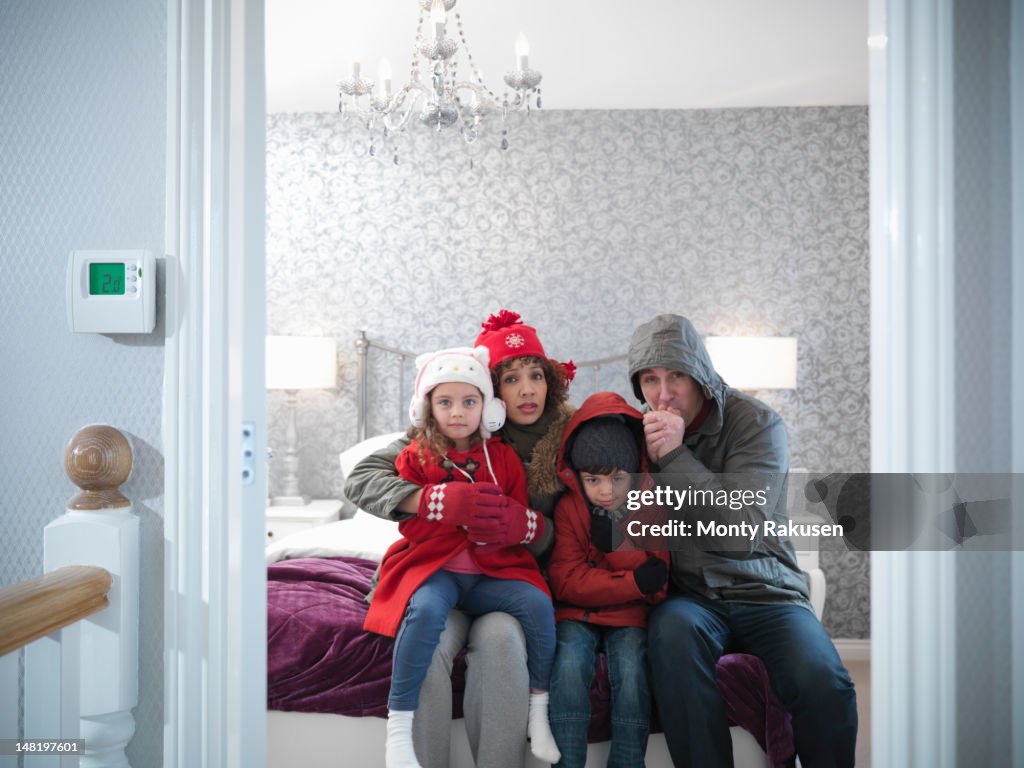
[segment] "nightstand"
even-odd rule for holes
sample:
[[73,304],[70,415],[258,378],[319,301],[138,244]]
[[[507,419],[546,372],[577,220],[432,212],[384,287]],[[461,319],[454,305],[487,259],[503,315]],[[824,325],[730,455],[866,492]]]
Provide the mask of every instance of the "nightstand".
[[332,499],[314,499],[306,506],[268,506],[266,512],[267,544],[277,541],[290,534],[338,520],[343,505],[343,501]]
[[[811,596],[811,601],[815,614],[821,619],[823,612],[827,588],[824,572],[820,569],[820,536],[799,536],[791,538],[799,566],[806,573]],[[790,496],[791,506],[788,511],[790,522],[796,525],[819,525],[830,522],[827,518],[823,520],[816,514],[808,510],[808,503],[803,489],[809,477],[808,470],[801,468],[791,468],[790,473]]]

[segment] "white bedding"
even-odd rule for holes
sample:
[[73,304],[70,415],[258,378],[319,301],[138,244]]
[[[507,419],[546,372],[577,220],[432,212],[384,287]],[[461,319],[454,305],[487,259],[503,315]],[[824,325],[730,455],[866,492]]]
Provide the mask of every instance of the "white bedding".
[[400,536],[397,523],[376,517],[362,510],[358,510],[352,518],[331,523],[291,534],[268,546],[266,550],[266,563],[270,564],[282,560],[304,557],[329,557],[348,556],[380,561],[388,547]]
[[[397,524],[374,516],[358,508],[354,515],[350,518],[294,533],[270,544],[265,553],[267,565],[281,560],[305,557],[331,557],[346,556],[363,558],[380,562],[386,549],[399,537]],[[387,446],[406,433],[394,432],[371,437],[340,453],[339,462],[344,478],[348,476],[359,461],[374,452]]]
[[339,463],[343,476],[347,478],[352,470],[361,459],[377,451],[386,447],[396,440],[405,436],[405,432],[392,432],[371,437],[347,449],[339,454]]

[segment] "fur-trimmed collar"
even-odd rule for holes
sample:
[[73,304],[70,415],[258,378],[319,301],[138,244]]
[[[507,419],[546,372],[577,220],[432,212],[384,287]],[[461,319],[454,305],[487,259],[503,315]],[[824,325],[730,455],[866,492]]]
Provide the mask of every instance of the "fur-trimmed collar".
[[547,431],[536,444],[529,462],[525,464],[528,490],[531,500],[553,496],[561,492],[565,486],[559,479],[557,471],[557,460],[562,441],[563,432],[576,409],[568,403],[563,403]]

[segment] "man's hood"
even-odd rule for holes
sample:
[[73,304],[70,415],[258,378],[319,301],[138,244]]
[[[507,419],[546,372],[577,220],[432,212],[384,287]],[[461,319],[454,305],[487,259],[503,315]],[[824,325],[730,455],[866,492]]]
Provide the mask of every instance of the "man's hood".
[[673,314],[661,314],[637,328],[631,339],[628,357],[628,371],[634,393],[641,403],[645,402],[638,375],[643,370],[662,367],[683,372],[692,377],[701,387],[706,398],[712,399],[717,407],[717,418],[711,418],[709,426],[720,424],[728,387],[714,368],[702,338],[688,318]]

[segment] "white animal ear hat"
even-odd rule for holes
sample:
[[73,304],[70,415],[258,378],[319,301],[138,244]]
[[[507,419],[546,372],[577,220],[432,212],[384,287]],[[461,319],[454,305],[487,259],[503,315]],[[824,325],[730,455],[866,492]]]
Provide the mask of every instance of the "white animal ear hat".
[[489,350],[484,345],[473,348],[465,347],[452,348],[417,356],[416,363],[418,371],[410,407],[410,417],[414,426],[423,427],[426,410],[426,400],[432,390],[440,384],[457,382],[470,384],[479,389],[483,396],[483,410],[480,429],[481,436],[485,439],[503,426],[506,418],[506,408],[504,402],[494,396],[489,364]]

